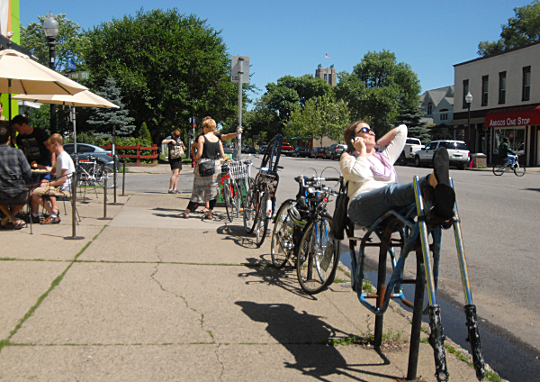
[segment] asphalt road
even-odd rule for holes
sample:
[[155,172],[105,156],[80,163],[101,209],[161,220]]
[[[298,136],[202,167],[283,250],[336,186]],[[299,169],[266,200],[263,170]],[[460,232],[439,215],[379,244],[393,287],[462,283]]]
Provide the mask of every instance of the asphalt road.
[[[462,221],[463,237],[474,299],[482,325],[491,325],[506,337],[517,339],[528,345],[533,352],[540,355],[540,298],[540,285],[538,281],[540,241],[538,215],[540,208],[540,173],[527,174],[520,179],[510,172],[498,178],[489,171],[463,171],[451,169],[450,174],[455,183],[459,213]],[[277,207],[284,199],[293,198],[297,192],[297,185],[292,178],[301,174],[309,176],[316,172],[320,176],[335,176],[340,165],[337,161],[282,157],[280,164],[285,167],[280,172],[280,183],[277,194]],[[453,235],[450,230],[443,235],[440,291],[450,299],[463,304],[463,294]],[[142,192],[166,192],[170,175],[150,175],[128,174],[126,178],[126,189]],[[414,175],[422,176],[432,171],[428,168],[398,167],[397,172],[401,182],[406,183],[411,182]],[[192,173],[182,172],[179,177],[183,189],[190,190]]]

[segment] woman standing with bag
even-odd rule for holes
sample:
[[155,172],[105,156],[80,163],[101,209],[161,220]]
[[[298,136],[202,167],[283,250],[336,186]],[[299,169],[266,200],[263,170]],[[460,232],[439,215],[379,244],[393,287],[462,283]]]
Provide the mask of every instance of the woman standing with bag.
[[178,194],[177,187],[179,178],[179,174],[182,168],[182,158],[184,154],[185,148],[184,144],[180,138],[180,132],[177,128],[170,137],[169,136],[162,141],[162,144],[168,144],[169,154],[169,162],[171,167],[172,175],[170,180],[170,184],[168,192],[170,194]]
[[220,164],[219,159],[224,159],[224,151],[220,139],[213,133],[216,129],[216,122],[208,116],[203,119],[203,135],[199,136],[196,156],[197,164],[194,171],[194,180],[192,196],[186,210],[177,216],[183,218],[188,218],[190,212],[195,211],[199,205],[203,205],[207,201],[209,201],[209,209],[203,218],[208,219],[212,218],[212,212],[217,200],[219,193],[219,188],[218,177],[220,173]]

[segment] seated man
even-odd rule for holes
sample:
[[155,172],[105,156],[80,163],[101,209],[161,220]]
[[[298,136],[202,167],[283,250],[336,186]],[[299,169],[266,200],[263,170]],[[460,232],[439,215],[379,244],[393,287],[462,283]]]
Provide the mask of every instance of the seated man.
[[[70,196],[72,175],[75,171],[73,160],[68,153],[63,150],[63,137],[59,134],[55,133],[48,140],[50,151],[56,154],[56,162],[52,171],[55,175],[55,180],[47,183],[42,183],[42,185],[34,190],[31,197],[32,219],[36,222],[40,222],[39,215],[39,206],[42,204],[49,214],[48,218],[44,220],[41,224],[56,224],[60,223],[56,201],[56,196]],[[42,196],[46,195],[50,197],[51,206],[43,202]]]
[[0,206],[6,217],[0,221],[2,228],[7,227],[9,220],[16,229],[24,227],[24,221],[19,219],[15,219],[15,215],[21,210],[26,202],[27,194],[26,182],[31,180],[32,175],[30,166],[22,151],[9,146],[11,138],[11,134],[8,121],[0,121],[0,199],[5,200],[13,200],[15,204],[7,206]]

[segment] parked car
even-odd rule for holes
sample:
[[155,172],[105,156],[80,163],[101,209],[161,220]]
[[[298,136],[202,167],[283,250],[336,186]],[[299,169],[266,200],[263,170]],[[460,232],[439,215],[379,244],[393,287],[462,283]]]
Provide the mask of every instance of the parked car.
[[[93,145],[85,143],[77,143],[77,155],[79,160],[86,160],[90,157],[95,157],[97,161],[107,166],[111,171],[113,168],[114,162],[111,150],[106,150],[98,146]],[[68,143],[63,145],[64,150],[73,157],[74,151],[74,143]],[[120,163],[118,155],[116,155],[117,159],[117,170],[121,169],[120,168]]]
[[426,146],[422,145],[420,139],[416,138],[408,137],[402,153],[398,160],[398,164],[405,165],[409,162],[413,162],[415,160],[416,152],[420,150]]
[[253,147],[246,145],[242,145],[241,153],[251,154],[255,154],[257,151]]
[[294,147],[288,143],[286,142],[282,142],[281,153],[283,155],[290,155],[293,153],[294,149]]
[[261,146],[259,149],[259,153],[262,154],[264,153],[267,147],[268,146]]
[[296,157],[307,157],[309,153],[309,150],[304,147],[296,147],[291,155],[291,156]]
[[424,148],[416,152],[414,161],[416,166],[419,167],[423,165],[432,165],[433,156],[437,148],[442,147],[446,147],[449,155],[450,165],[462,169],[469,165],[471,157],[470,152],[465,142],[452,140],[440,140],[436,141],[429,142]]
[[325,154],[324,157],[332,160],[339,159],[342,153],[347,150],[347,145],[341,144],[333,144],[325,150]]
[[318,158],[324,158],[325,152],[326,147],[315,147],[310,153],[310,157],[317,159]]

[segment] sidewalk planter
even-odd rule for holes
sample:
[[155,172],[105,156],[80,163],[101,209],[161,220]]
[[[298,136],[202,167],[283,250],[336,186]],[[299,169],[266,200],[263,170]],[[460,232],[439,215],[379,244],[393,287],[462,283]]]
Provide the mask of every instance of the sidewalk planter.
[[487,155],[482,153],[473,153],[475,154],[471,154],[472,167],[474,168],[481,167],[487,167]]

